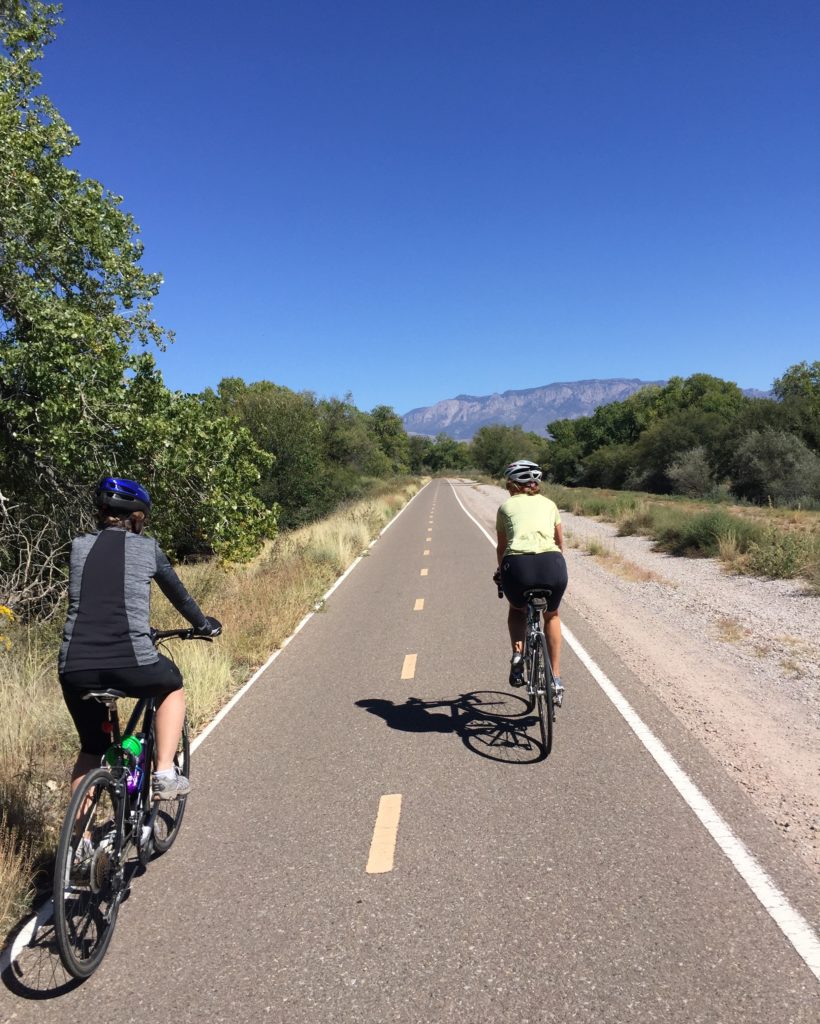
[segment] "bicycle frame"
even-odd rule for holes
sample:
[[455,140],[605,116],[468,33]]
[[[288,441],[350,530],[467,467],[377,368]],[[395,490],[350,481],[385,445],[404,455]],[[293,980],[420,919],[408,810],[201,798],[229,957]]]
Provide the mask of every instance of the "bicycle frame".
[[[122,862],[130,844],[142,847],[142,828],[152,828],[158,809],[157,804],[153,807],[146,821],[144,813],[150,802],[150,768],[153,755],[153,724],[156,707],[153,696],[138,699],[129,717],[124,734],[120,728],[117,700],[113,698],[103,701],[107,709],[112,745],[121,750],[117,763],[111,765],[103,755],[100,766],[108,768],[114,777],[117,798],[116,839],[113,851],[118,870],[122,869]],[[134,793],[129,792],[127,782],[130,767],[122,756],[121,743],[124,736],[133,735],[140,730],[145,738],[143,756],[144,772],[139,789]]]
[[551,685],[551,667],[547,665],[548,670],[544,676],[543,684],[539,687],[537,682],[533,678],[533,674],[531,670],[534,653],[541,637],[545,637],[541,624],[541,612],[546,609],[548,599],[541,597],[531,597],[527,604],[527,622],[525,638],[524,657],[527,681],[527,691],[530,696],[545,692],[546,686]]

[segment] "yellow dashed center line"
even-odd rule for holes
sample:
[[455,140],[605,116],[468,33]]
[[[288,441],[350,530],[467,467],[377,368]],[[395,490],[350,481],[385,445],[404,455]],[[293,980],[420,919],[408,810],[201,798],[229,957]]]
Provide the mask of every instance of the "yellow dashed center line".
[[424,598],[416,599],[413,611],[419,611],[423,610],[424,606]]
[[381,796],[366,868],[366,872],[371,874],[388,872],[393,869],[398,827],[400,818],[402,798],[401,794],[390,794]]
[[420,576],[424,577],[428,575],[429,571],[427,568],[422,568],[420,571]]
[[416,666],[417,654],[413,653],[405,656],[402,668],[401,675],[401,680],[410,680],[414,679]]

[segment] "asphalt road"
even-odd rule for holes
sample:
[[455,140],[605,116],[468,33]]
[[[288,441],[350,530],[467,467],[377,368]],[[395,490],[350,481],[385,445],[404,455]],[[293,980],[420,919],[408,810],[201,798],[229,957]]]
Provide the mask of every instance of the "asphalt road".
[[[193,792],[179,841],[138,880],[120,914],[113,943],[101,968],[82,986],[67,985],[45,926],[3,979],[0,1019],[17,1021],[218,1022],[517,1022],[813,1022],[820,1020],[820,988],[815,977],[577,658],[566,648],[562,673],[569,693],[558,718],[552,755],[543,761],[516,694],[506,684],[508,656],[504,609],[491,584],[494,550],[455,498],[467,485],[435,481],[422,491],[194,755]],[[600,644],[592,625],[578,620],[568,599],[563,618],[808,920],[817,922],[817,889],[725,774]],[[401,797],[397,833],[390,835],[399,800],[383,802],[389,825],[375,829],[383,796]]]

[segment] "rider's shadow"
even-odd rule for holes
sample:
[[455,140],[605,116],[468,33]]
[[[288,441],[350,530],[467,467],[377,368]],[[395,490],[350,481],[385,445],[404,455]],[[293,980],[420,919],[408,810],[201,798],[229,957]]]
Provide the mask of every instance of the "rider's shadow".
[[384,699],[365,699],[355,702],[370,714],[382,718],[387,726],[398,731],[411,732],[436,732],[456,735],[474,753],[497,762],[511,764],[529,764],[544,760],[546,752],[540,740],[527,731],[538,722],[532,711],[532,705],[519,695],[490,691],[464,693],[450,700],[426,701],[411,696],[403,705]]

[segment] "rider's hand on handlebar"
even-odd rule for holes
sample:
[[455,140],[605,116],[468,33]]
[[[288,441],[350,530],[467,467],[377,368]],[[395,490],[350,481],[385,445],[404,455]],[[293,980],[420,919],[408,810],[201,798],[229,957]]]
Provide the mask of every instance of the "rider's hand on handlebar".
[[497,586],[501,586],[501,570],[499,566],[493,574],[493,581]]
[[220,635],[222,631],[222,624],[216,619],[206,615],[207,626],[195,629],[196,634],[201,636],[212,637]]

